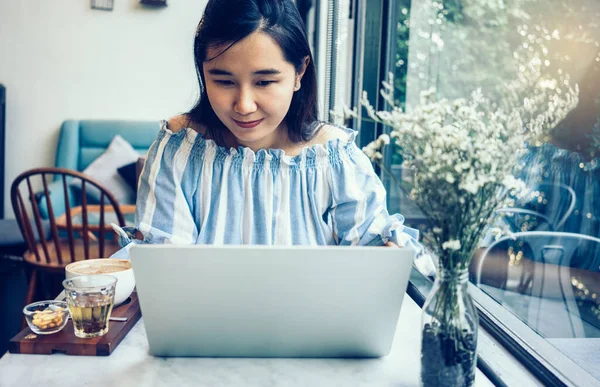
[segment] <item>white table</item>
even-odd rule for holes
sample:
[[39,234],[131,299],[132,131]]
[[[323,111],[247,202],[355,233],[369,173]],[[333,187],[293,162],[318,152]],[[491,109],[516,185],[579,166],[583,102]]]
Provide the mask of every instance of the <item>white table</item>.
[[[69,356],[60,354],[48,355],[32,355],[6,354],[0,359],[0,386],[100,386],[104,387],[127,386],[325,386],[413,386],[419,385],[420,359],[420,322],[421,310],[410,297],[405,296],[391,354],[379,359],[246,359],[216,358],[156,358],[149,355],[144,325],[141,319],[109,357],[98,357]],[[492,386],[491,382],[477,369],[476,386]]]

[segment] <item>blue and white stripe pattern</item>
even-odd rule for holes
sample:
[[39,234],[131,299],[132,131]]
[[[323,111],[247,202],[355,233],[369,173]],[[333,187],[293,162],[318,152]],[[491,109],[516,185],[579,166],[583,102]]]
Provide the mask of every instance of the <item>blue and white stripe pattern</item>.
[[[137,228],[144,236],[144,243],[205,244],[324,245],[381,245],[390,240],[401,246],[412,243],[418,250],[417,230],[402,226],[404,219],[400,214],[389,216],[386,206],[386,193],[368,158],[354,143],[356,131],[344,129],[348,136],[347,140],[338,139],[304,148],[298,156],[288,156],[281,150],[261,150],[255,152],[245,147],[227,149],[189,128],[173,133],[163,120],[158,137],[149,150],[139,184],[136,209],[136,229],[119,230],[122,246],[141,242],[130,238]],[[123,249],[114,256],[126,257],[128,249]]]

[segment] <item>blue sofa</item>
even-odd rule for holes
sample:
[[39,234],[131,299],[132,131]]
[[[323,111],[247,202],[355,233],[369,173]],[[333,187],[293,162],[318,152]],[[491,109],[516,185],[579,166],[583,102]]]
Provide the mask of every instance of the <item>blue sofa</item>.
[[[160,126],[159,121],[96,120],[67,120],[62,123],[57,147],[55,167],[65,168],[82,171],[93,161],[104,152],[115,135],[119,135],[129,142],[141,155],[145,155],[147,151],[157,136]],[[65,205],[63,199],[62,182],[54,181],[49,185],[50,195],[55,216],[59,216],[65,212]],[[43,194],[38,196],[38,202],[41,215],[47,219],[47,207],[45,198]],[[79,204],[76,196],[73,192],[69,192],[70,204],[74,206]]]

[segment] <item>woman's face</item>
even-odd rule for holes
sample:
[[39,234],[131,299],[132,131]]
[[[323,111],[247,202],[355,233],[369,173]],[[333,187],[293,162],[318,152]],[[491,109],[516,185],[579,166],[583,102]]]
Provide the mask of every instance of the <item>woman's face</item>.
[[[300,88],[295,86],[300,83],[301,74],[297,73],[293,65],[284,59],[282,50],[276,42],[265,33],[255,32],[237,43],[214,59],[204,62],[203,69],[206,85],[206,89],[210,104],[217,116],[236,138],[239,145],[246,146],[256,151],[262,148],[282,148],[287,139],[287,127],[284,119],[288,111],[294,92]],[[212,58],[218,55],[223,48],[208,48],[207,58]]]

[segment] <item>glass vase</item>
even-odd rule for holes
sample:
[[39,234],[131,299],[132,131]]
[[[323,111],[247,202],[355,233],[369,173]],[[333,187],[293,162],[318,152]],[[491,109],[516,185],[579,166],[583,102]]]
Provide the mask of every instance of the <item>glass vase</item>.
[[439,270],[432,289],[427,298],[423,307],[422,315],[421,384],[425,386],[473,386],[475,377],[478,324],[478,315],[468,291],[468,269],[457,271]]

